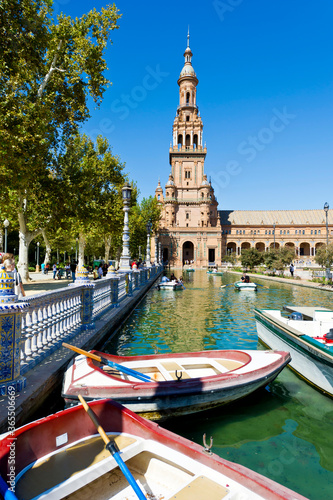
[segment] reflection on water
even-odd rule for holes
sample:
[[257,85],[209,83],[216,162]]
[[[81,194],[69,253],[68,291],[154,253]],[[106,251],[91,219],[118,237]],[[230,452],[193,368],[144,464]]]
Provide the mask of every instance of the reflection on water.
[[[331,498],[333,481],[333,455],[331,449],[333,430],[333,402],[296,377],[290,370],[285,369],[269,387],[233,404],[224,406],[212,412],[184,417],[163,423],[165,427],[201,444],[203,432],[214,437],[214,452],[227,459],[240,463],[289,487],[309,498],[318,500]],[[197,271],[184,276],[186,290],[173,292],[155,290],[149,293],[145,300],[139,305],[115,339],[111,340],[104,348],[109,352],[129,355],[160,352],[178,352],[230,348],[259,349],[253,311],[255,307],[280,309],[286,304],[332,307],[333,296],[328,292],[256,279],[258,283],[270,288],[259,287],[258,291],[238,292],[231,286],[221,289],[221,284],[229,284],[237,280],[236,275],[210,276],[203,271]]]

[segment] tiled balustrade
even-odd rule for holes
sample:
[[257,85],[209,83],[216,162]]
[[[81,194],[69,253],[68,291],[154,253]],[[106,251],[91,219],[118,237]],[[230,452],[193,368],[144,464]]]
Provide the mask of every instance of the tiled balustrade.
[[25,373],[59,348],[63,342],[68,341],[81,331],[94,328],[94,322],[110,309],[117,306],[127,297],[131,296],[134,291],[147,284],[148,279],[154,280],[157,274],[162,271],[162,266],[153,266],[148,269],[144,268],[128,273],[117,273],[92,282],[86,282],[82,284],[76,284],[50,292],[21,299],[19,303],[25,302],[29,305],[22,310],[21,349],[21,374]]

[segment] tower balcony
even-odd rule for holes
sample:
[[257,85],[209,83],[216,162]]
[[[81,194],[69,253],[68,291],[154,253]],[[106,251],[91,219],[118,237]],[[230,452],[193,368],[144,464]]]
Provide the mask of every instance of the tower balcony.
[[189,103],[185,103],[180,105],[177,107],[177,114],[178,116],[179,110],[186,109],[191,109],[189,108],[196,109],[198,113],[199,109],[197,105]]
[[207,148],[202,146],[181,146],[175,145],[177,146],[170,147],[169,150],[170,153],[207,153]]

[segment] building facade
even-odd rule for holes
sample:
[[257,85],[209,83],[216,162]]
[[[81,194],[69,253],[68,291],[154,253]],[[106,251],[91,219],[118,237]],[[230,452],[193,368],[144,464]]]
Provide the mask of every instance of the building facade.
[[[169,151],[169,159],[171,170],[164,192],[159,180],[155,195],[160,204],[162,213],[158,238],[161,244],[163,261],[177,267],[192,263],[198,268],[214,264],[219,266],[224,260],[225,255],[232,252],[239,256],[243,250],[253,247],[263,252],[286,245],[295,249],[296,259],[312,261],[318,248],[327,242],[326,213],[322,210],[294,210],[258,211],[218,210],[218,203],[214,194],[214,190],[205,173],[206,146],[203,142],[203,124],[197,104],[197,90],[198,80],[192,64],[192,53],[190,48],[188,35],[186,49],[184,55],[185,61],[178,80],[179,90],[179,103],[173,125],[172,141]],[[333,238],[333,216],[329,211],[327,217],[329,238]],[[152,247],[152,256],[155,260],[155,249]]]

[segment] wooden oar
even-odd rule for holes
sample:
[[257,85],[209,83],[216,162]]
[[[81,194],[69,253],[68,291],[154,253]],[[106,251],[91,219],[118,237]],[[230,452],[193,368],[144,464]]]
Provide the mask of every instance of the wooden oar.
[[116,461],[119,467],[132,488],[137,496],[141,500],[146,500],[146,497],[138,485],[130,471],[120,456],[119,451],[120,451],[115,441],[111,441],[100,424],[96,415],[93,411],[88,405],[82,396],[78,395],[79,399],[87,413],[96,427],[96,428],[106,445],[106,448],[110,453]]
[[66,343],[62,343],[62,346],[66,347],[78,353],[107,365],[118,370],[119,371],[125,373],[142,381],[147,382],[151,382],[152,380],[150,376],[141,373],[137,371],[116,363],[103,357],[96,355],[84,350]]
[[18,500],[18,499],[14,492],[10,490],[8,485],[2,477],[0,475],[0,492],[4,500]]
[[223,285],[219,288],[224,288],[230,286],[234,286],[234,283],[230,283],[232,284]]
[[258,286],[260,286],[264,288],[269,289],[269,287],[256,283],[254,283]]

